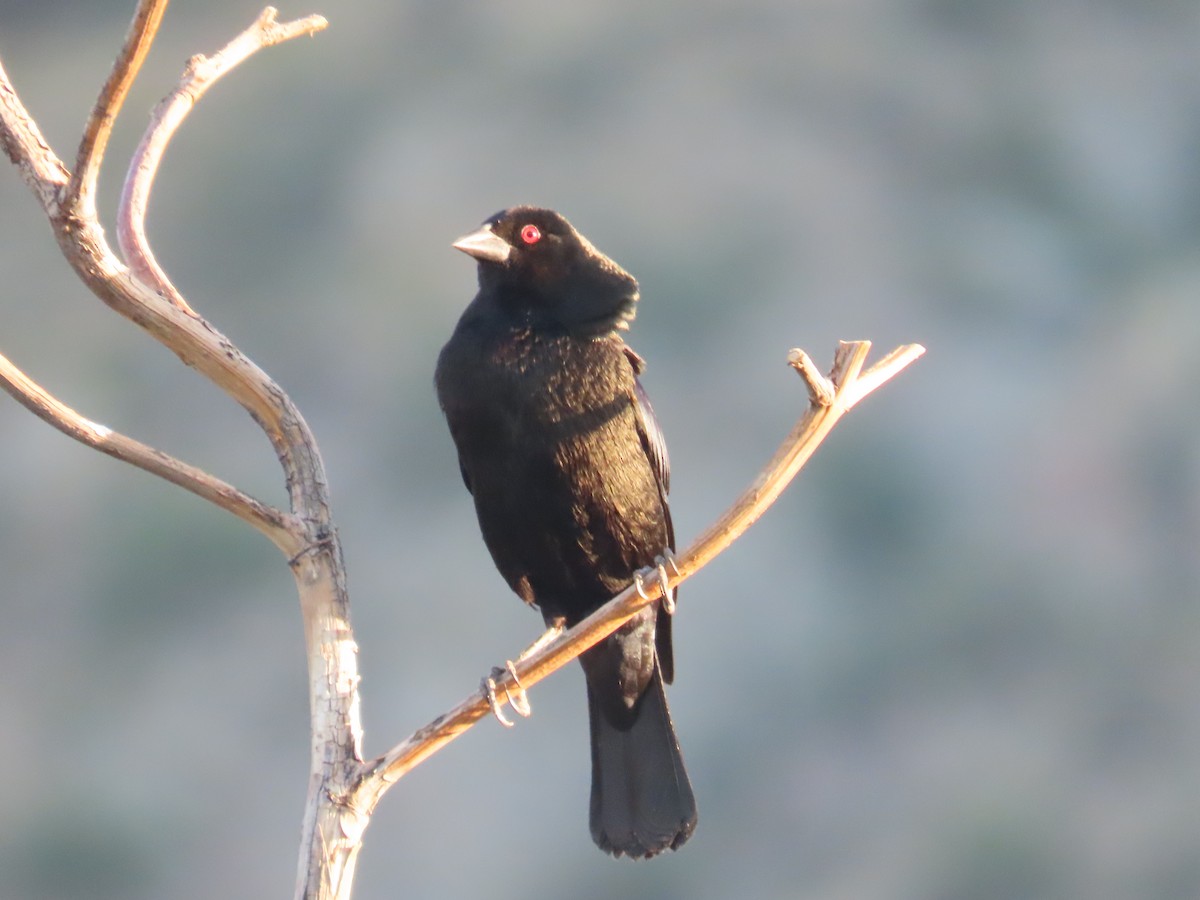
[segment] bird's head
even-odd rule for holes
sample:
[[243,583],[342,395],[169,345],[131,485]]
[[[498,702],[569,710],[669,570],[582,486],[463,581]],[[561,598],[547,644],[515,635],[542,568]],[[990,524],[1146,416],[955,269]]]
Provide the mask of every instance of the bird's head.
[[480,229],[459,239],[452,246],[477,259],[481,292],[494,294],[498,302],[513,313],[527,314],[558,325],[579,336],[600,336],[625,327],[634,318],[638,292],[636,280],[579,234],[563,216],[551,210],[520,205],[503,211],[486,220]]

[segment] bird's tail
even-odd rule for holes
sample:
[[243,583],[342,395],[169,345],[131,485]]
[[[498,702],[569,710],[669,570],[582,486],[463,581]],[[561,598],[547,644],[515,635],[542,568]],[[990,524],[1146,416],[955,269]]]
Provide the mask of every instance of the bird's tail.
[[590,826],[593,839],[601,849],[616,856],[626,855],[632,858],[648,858],[668,849],[675,850],[689,838],[697,822],[697,808],[669,713],[661,674],[656,664],[652,677],[631,715],[617,727],[606,714],[588,679],[588,697],[593,775],[590,810]]

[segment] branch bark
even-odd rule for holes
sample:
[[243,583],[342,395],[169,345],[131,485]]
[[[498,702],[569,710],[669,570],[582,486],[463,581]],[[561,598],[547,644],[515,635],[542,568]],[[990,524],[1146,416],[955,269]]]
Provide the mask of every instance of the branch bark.
[[[859,374],[871,346],[870,341],[840,342],[829,379],[820,374],[803,350],[791,350],[788,360],[805,380],[811,404],[760,473],[731,507],[675,558],[665,585],[659,579],[643,579],[643,591],[631,584],[599,610],[534,653],[515,663],[516,682],[510,673],[496,676],[496,694],[531,687],[616,630],[638,611],[696,573],[741,536],[772,505],[845,413],[863,398],[923,355],[925,348],[915,343],[897,348],[865,373]],[[385,792],[407,772],[490,713],[491,707],[482,689],[405,739],[386,753],[364,765],[356,787],[342,800],[346,805],[363,810],[368,815]]]
[[[246,409],[268,437],[283,469],[290,504],[287,512],[267,505],[210,474],[86,418],[45,391],[6,358],[0,355],[0,385],[39,417],[75,439],[180,486],[255,526],[286,555],[296,582],[305,629],[310,681],[311,765],[295,896],[348,899],[363,835],[375,807],[391,784],[491,711],[481,690],[374,760],[362,760],[357,661],[342,557],[330,510],[325,473],[316,442],[303,417],[282,389],[185,301],[154,258],[143,224],[158,166],[173,134],[205,91],[227,72],[261,48],[326,27],[319,15],[281,24],[270,7],[217,55],[192,58],[176,89],[157,107],[130,166],[118,210],[119,257],[107,243],[94,206],[95,185],[113,122],[156,34],[167,0],[141,0],[122,48],[85,127],[73,168],[69,170],[46,142],[0,64],[0,144],[44,209],[63,253],[86,286],[107,305],[142,328]],[[692,576],[739,536],[771,505],[844,413],[922,354],[918,344],[899,348],[866,372],[861,372],[870,344],[864,341],[841,344],[829,379],[819,373],[803,351],[792,351],[790,361],[807,383],[810,407],[761,473],[725,515],[678,555],[667,584],[649,580],[642,592],[630,586],[595,614],[515,665],[521,685],[531,686],[607,635],[668,588]],[[496,682],[500,692],[518,685],[506,674]]]
[[95,215],[95,189],[107,143],[117,116],[127,94],[150,49],[166,9],[167,0],[140,0],[123,45],[86,123],[64,199],[67,205],[91,216]]
[[0,353],[0,386],[36,416],[70,437],[101,452],[145,470],[185,489],[242,519],[260,531],[285,553],[294,552],[293,534],[297,528],[296,523],[280,510],[259,501],[220,479],[163,452],[119,433],[80,414],[48,393]]
[[162,101],[154,112],[150,124],[133,155],[120,197],[117,224],[118,243],[133,274],[168,298],[175,305],[191,315],[195,314],[159,265],[150,248],[144,225],[150,193],[160,163],[170,140],[191,110],[213,84],[254,53],[259,50],[301,35],[310,35],[324,28],[327,23],[321,16],[312,16],[290,22],[278,23],[276,10],[268,6],[251,26],[212,57],[197,55],[190,59],[179,85]]
[[327,833],[340,830],[328,812],[330,801],[361,758],[357,667],[341,553],[331,516],[324,467],[310,429],[286,393],[232,343],[187,304],[152,260],[141,223],[159,161],[173,132],[204,88],[254,52],[289,38],[325,28],[326,20],[317,16],[280,24],[268,7],[247,30],[211,59],[193,58],[175,95],[157,109],[125,188],[119,228],[135,262],[133,270],[109,247],[94,207],[94,187],[107,140],[130,84],[138,73],[165,9],[166,0],[141,0],[125,42],[85,127],[74,170],[68,170],[47,142],[19,98],[6,71],[0,65],[0,143],[45,211],[62,252],[86,286],[109,307],[135,323],[244,407],[268,437],[283,468],[291,512],[272,509],[210,475],[96,424],[53,398],[6,360],[0,383],[22,403],[67,434],[209,499],[263,530],[288,557],[300,597],[308,651],[313,751],[298,890],[300,896],[319,896],[328,884],[349,885],[346,866],[330,874]]

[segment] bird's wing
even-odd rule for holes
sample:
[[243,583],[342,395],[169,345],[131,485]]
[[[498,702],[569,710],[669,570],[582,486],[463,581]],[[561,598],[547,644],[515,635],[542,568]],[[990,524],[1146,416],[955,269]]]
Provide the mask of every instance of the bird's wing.
[[[667,533],[667,548],[673,552],[676,545],[672,519],[667,499],[670,479],[670,464],[665,438],[646,393],[637,377],[644,368],[644,361],[633,351],[626,347],[625,351],[634,372],[632,401],[635,411],[635,420],[641,443],[657,482]],[[674,674],[673,653],[671,634],[671,616],[660,606],[656,624],[655,641],[661,674],[665,683],[672,683]]]
[[635,376],[634,383],[634,395],[636,419],[640,438],[662,492],[664,503],[670,487],[670,463],[665,438],[654,413],[648,397],[639,380]]
[[675,537],[668,502],[670,483],[670,462],[665,437],[653,411],[650,401],[637,376],[644,368],[644,360],[626,345],[625,352],[634,372],[632,400],[635,412],[636,424],[642,446],[658,484],[668,535],[668,547],[674,549]]

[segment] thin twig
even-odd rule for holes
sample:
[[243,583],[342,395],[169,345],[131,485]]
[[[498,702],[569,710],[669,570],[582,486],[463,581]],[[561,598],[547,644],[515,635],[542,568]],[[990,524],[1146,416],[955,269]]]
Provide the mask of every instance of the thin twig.
[[261,502],[206,472],[83,416],[48,393],[0,353],[0,387],[38,417],[73,439],[122,461],[156,475],[187,490],[229,512],[258,529],[286,554],[295,555],[300,549],[293,532],[294,526],[281,511]]
[[808,388],[810,402],[815,405],[826,407],[831,406],[836,389],[832,382],[819,371],[809,355],[803,349],[795,348],[788,354],[788,362],[804,379]]
[[189,314],[195,314],[157,262],[151,250],[144,227],[150,192],[167,146],[178,128],[194,106],[214,83],[257,51],[295,37],[314,34],[327,26],[327,21],[317,14],[282,24],[276,20],[276,9],[267,7],[252,25],[212,56],[196,55],[190,59],[178,86],[155,109],[149,125],[133,155],[120,198],[117,223],[118,244],[133,274]]
[[[714,556],[751,526],[782,492],[845,412],[865,394],[852,374],[858,371],[870,347],[870,341],[840,342],[829,381],[835,386],[835,394],[829,406],[811,405],[759,475],[729,511],[693,542],[678,561],[681,581],[708,563]],[[912,344],[899,348],[887,357],[888,364],[873,381],[871,389],[877,388],[923,354],[925,348]]]
[[[844,342],[839,346],[831,378],[813,386],[813,366],[797,368],[806,379],[813,402],[754,482],[718,521],[675,558],[674,575],[668,579],[671,588],[692,575],[744,533],[778,497],[844,413],[861,398],[888,380],[925,353],[923,346],[912,344],[896,349],[859,380],[859,373],[870,342]],[[490,702],[481,690],[437,718],[376,759],[364,764],[359,784],[343,802],[363,815],[368,815],[384,792],[407,772],[490,713]],[[620,627],[643,607],[661,596],[663,586],[656,580],[646,580],[642,594],[632,584],[604,606],[540,650],[515,663],[516,674],[524,688],[532,686]],[[516,687],[508,673],[496,677],[497,692]],[[824,398],[826,384],[836,386],[833,398]]]
[[852,387],[843,394],[842,402],[848,410],[910,363],[925,353],[924,347],[917,345],[906,345],[895,349],[856,379]]
[[0,65],[0,146],[17,167],[22,179],[34,193],[44,209],[49,211],[57,201],[59,191],[69,180],[70,174],[60,159],[53,151],[18,96],[1,62]]
[[85,215],[95,214],[95,188],[108,140],[124,100],[150,49],[168,4],[168,0],[140,0],[120,52],[90,114],[78,149],[75,166],[64,199],[64,205]]

